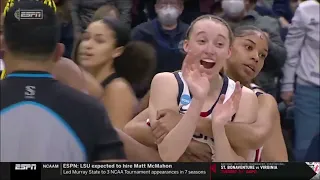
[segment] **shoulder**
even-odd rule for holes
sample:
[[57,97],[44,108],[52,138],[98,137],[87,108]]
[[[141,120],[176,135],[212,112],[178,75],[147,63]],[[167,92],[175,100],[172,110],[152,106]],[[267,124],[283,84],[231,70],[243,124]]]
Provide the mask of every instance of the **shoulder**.
[[152,81],[152,82],[151,86],[160,85],[168,84],[166,85],[168,86],[173,85],[177,85],[177,82],[175,77],[173,73],[167,72],[162,72],[164,73],[159,73],[155,75]]
[[298,10],[306,9],[311,7],[315,7],[319,8],[320,4],[318,2],[314,1],[303,1],[305,2],[301,2],[298,7],[297,10],[300,9]]
[[145,29],[150,29],[152,26],[152,22],[154,21],[148,21],[143,23],[142,23],[133,28],[132,32],[133,31],[134,32],[138,32],[145,31]]
[[244,86],[242,88],[242,92],[241,101],[245,102],[247,104],[251,104],[255,105],[258,104],[258,100],[254,92],[250,89]]
[[268,109],[277,110],[277,106],[278,106],[276,101],[274,97],[271,95],[267,93],[265,93],[261,95],[258,98],[259,106],[262,107],[268,107]]
[[117,78],[110,82],[111,83],[107,85],[104,92],[105,92],[105,95],[117,94],[121,95],[121,94],[125,95],[123,94],[133,93],[132,87],[130,85],[125,79],[120,77],[121,78]]

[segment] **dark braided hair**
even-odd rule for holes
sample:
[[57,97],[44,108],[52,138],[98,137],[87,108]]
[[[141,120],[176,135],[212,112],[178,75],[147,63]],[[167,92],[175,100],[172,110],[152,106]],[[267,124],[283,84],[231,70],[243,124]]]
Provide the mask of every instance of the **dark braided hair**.
[[241,26],[234,28],[233,33],[234,33],[234,37],[242,37],[255,34],[257,32],[261,33],[269,42],[269,38],[265,35],[264,31],[259,28],[255,26],[249,25],[244,25],[246,26]]
[[228,35],[229,33],[229,37],[230,47],[233,41],[233,37],[234,38],[232,30],[228,23],[226,21],[219,17],[214,15],[203,15],[201,16],[200,16],[193,21],[191,23],[188,29],[187,30],[186,35],[186,39],[189,39],[190,35],[193,30],[194,25],[199,21],[204,19],[208,19],[222,24],[227,27],[227,28],[229,32]]
[[[246,26],[242,26],[236,27],[233,31],[234,33],[234,37],[243,37],[255,34],[257,32],[261,33],[267,40],[269,43],[269,39],[264,33],[264,31],[257,27],[250,25],[244,25]],[[258,85],[261,86],[261,84],[257,79],[253,79],[252,82],[253,83]]]

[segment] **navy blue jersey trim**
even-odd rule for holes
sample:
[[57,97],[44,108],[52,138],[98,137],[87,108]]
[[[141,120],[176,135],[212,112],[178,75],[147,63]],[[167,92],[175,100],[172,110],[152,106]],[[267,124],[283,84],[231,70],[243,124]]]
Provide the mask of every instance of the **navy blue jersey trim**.
[[177,102],[179,106],[181,96],[183,92],[184,86],[184,84],[179,74],[179,72],[175,72],[173,73],[178,83],[178,91]]

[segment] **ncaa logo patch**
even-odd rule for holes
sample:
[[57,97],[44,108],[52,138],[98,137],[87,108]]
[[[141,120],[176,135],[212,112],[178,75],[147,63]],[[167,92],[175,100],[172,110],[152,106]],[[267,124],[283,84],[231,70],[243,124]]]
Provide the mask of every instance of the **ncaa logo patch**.
[[186,105],[190,104],[191,100],[191,97],[190,96],[185,94],[186,95],[182,95],[180,99],[180,104],[185,105]]

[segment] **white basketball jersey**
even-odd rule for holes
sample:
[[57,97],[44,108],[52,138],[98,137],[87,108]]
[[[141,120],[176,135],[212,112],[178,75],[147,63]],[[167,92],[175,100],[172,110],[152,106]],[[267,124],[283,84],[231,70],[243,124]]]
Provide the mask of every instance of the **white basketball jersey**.
[[[192,95],[191,95],[187,84],[183,78],[181,72],[177,72],[175,73],[174,73],[179,85],[179,91],[178,100],[177,98],[179,105],[179,113],[181,114],[185,114],[189,107],[192,100]],[[232,80],[226,76],[223,76],[223,85],[221,90],[220,95],[224,94],[225,98],[224,103],[230,98],[235,89],[235,87],[236,83]],[[213,155],[212,159],[213,161],[215,156],[214,145],[214,140],[211,138],[199,133],[195,133],[193,137],[194,140],[204,143],[208,144],[212,151]],[[217,103],[219,98],[218,98],[216,102],[211,106],[213,107],[206,112],[201,112],[201,117],[204,117],[211,118],[213,109]]]

